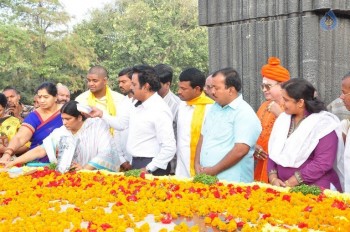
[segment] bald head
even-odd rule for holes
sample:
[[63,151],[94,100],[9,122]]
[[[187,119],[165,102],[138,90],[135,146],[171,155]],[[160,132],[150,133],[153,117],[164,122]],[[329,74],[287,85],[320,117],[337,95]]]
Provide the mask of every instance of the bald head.
[[211,98],[213,98],[211,93],[212,83],[212,75],[209,75],[206,79],[205,85],[204,87],[204,91],[207,96]]
[[67,86],[63,85],[59,83],[58,85],[57,83],[57,103],[62,104],[66,103],[66,102],[70,101],[70,92]]
[[108,73],[106,69],[107,68],[102,67],[104,66],[97,65],[95,66],[94,66],[88,71],[88,75],[91,74],[97,75],[98,77],[107,78],[108,78]]

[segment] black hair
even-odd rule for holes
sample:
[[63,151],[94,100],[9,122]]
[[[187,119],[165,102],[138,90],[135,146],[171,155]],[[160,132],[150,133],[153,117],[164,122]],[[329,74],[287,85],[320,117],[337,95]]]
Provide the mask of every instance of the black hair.
[[106,68],[102,66],[98,65],[94,65],[96,66],[91,67],[88,72],[88,74],[94,74],[98,76],[99,77],[103,77],[104,79],[104,77],[108,78],[108,72]]
[[305,103],[305,107],[308,112],[311,113],[318,113],[321,111],[326,110],[325,103],[320,100],[317,96],[316,90],[310,82],[304,79],[300,78],[293,78],[288,81],[281,84],[282,89],[283,89],[287,92],[288,96],[292,98],[297,101],[301,99],[303,99]]
[[237,92],[240,92],[241,90],[242,85],[240,77],[237,71],[234,69],[230,67],[228,67],[215,71],[212,75],[212,77],[214,77],[219,74],[221,73],[225,78],[225,84],[226,88],[233,87],[235,88]]
[[56,85],[50,82],[44,82],[35,90],[36,94],[38,94],[38,91],[43,89],[47,89],[46,90],[48,93],[49,94],[55,97],[57,96],[57,89]]
[[164,84],[168,82],[172,83],[173,74],[173,70],[169,65],[163,64],[157,64],[154,68],[160,80],[160,82]]
[[118,73],[118,77],[126,75],[130,78],[128,79],[132,79],[132,68],[128,67],[123,69]]
[[150,91],[157,92],[160,88],[161,87],[159,78],[154,69],[154,68],[148,65],[137,65],[133,67],[133,73],[139,74],[138,75],[138,80],[140,84],[140,88],[142,87],[147,83],[148,83],[150,87]]
[[6,86],[3,90],[3,92],[9,90],[11,90],[16,91],[14,92],[18,95],[20,95],[20,93],[15,87],[11,86]]
[[194,88],[197,86],[199,86],[201,91],[202,91],[205,85],[206,78],[203,72],[195,68],[190,68],[186,69],[180,74],[179,79],[180,82],[185,81],[190,81],[190,85],[193,89]]
[[74,117],[77,118],[80,116],[82,116],[82,120],[85,121],[86,119],[86,118],[77,108],[77,104],[80,104],[76,101],[72,100],[70,101],[65,103],[60,110],[61,113],[64,113]]
[[7,104],[7,100],[6,96],[2,93],[0,93],[0,105],[4,108],[6,108]]

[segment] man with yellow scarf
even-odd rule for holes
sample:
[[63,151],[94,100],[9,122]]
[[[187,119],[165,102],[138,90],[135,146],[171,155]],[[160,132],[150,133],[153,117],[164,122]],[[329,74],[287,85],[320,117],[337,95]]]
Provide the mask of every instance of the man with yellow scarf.
[[177,176],[188,177],[194,176],[195,172],[194,165],[195,153],[202,126],[206,113],[214,102],[211,98],[207,97],[203,91],[205,83],[205,75],[199,70],[195,68],[188,68],[181,73],[179,77],[179,84],[178,95],[182,101],[179,106],[177,124],[177,164],[175,173]]
[[123,100],[124,96],[118,92],[112,91],[108,85],[108,72],[103,66],[97,65],[91,68],[88,72],[87,77],[87,84],[89,89],[78,96],[75,100],[81,104],[84,105],[94,106],[108,114],[112,116],[115,116],[117,112],[117,108]]

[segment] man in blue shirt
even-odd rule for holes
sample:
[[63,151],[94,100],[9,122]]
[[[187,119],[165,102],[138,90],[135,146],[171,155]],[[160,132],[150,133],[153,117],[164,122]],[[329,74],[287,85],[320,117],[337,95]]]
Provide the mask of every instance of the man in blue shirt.
[[225,68],[217,71],[213,74],[212,91],[213,98],[216,102],[209,111],[205,120],[197,146],[195,164],[196,173],[205,173],[211,175],[216,175],[221,180],[244,182],[253,182],[253,175],[254,161],[253,159],[254,147],[261,132],[261,125],[259,120],[254,111],[248,103],[244,101],[240,93],[241,87],[241,81],[238,72],[231,68]]

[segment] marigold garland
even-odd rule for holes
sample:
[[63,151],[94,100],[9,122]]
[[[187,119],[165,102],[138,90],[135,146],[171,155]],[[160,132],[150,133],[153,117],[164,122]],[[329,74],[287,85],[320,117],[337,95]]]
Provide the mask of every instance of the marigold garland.
[[[148,214],[152,214],[159,223],[167,224],[178,220],[180,223],[174,227],[174,231],[199,231],[204,224],[216,228],[221,231],[254,231],[271,230],[275,228],[298,231],[308,229],[327,231],[350,231],[350,203],[348,195],[326,191],[319,196],[305,195],[298,193],[291,193],[265,185],[255,184],[251,185],[225,184],[219,182],[211,186],[168,178],[151,178],[129,177],[101,172],[75,172],[62,175],[57,172],[45,169],[28,176],[23,176],[13,179],[9,178],[7,173],[0,173],[0,231],[124,231],[128,228],[132,228],[136,231],[151,231],[149,223],[142,223],[140,227],[135,226],[137,222],[142,222]],[[185,223],[183,217],[199,219],[191,227]],[[167,231],[166,228],[159,231]]]

